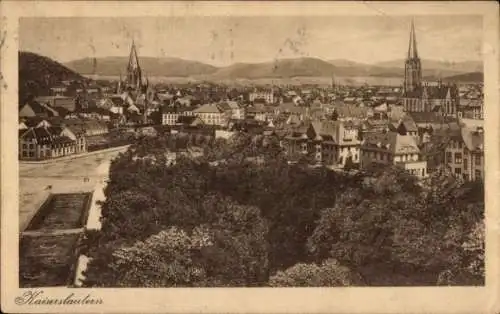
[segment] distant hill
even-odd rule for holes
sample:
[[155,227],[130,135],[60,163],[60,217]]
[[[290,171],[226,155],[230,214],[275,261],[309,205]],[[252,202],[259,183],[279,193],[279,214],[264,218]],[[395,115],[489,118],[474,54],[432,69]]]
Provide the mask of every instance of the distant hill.
[[[456,72],[460,73],[473,72],[483,72],[483,65],[481,61],[452,62],[436,60],[422,59],[421,62],[423,71],[430,70],[435,71],[439,70],[445,72]],[[405,60],[403,59],[399,59],[397,60],[388,61],[384,62],[376,63],[375,66],[380,67],[404,68]]]
[[[179,58],[166,58],[140,57],[139,60],[143,73],[149,76],[187,77],[197,75],[204,75],[213,73],[218,69],[214,66],[195,61],[184,60]],[[128,57],[105,57],[103,58],[88,58],[72,61],[64,64],[69,68],[81,74],[88,75],[117,76],[121,74],[125,76],[125,73],[128,61]]]
[[[200,62],[174,58],[165,58],[143,57],[139,60],[144,73],[151,77],[167,77],[190,78],[212,80],[254,79],[313,77],[331,78],[332,77],[344,78],[367,77],[392,78],[404,77],[404,60],[396,60],[372,64],[365,64],[344,59],[338,59],[326,61],[316,58],[305,58],[283,59],[260,63],[238,63],[224,67],[218,67]],[[114,76],[125,75],[128,57],[105,57],[96,59],[88,58],[72,61],[64,64],[69,68],[83,75]],[[440,78],[451,77],[471,72],[482,72],[482,63],[474,61],[466,62],[447,62],[432,60],[422,60],[423,75],[424,79],[433,80]]]
[[213,78],[220,79],[222,78],[227,79],[246,78],[244,79],[269,78],[280,78],[303,77],[330,77],[337,71],[336,67],[329,63],[315,58],[298,58],[296,59],[281,59],[273,62],[257,63],[252,64],[248,63],[238,63],[220,69],[212,75]]
[[47,95],[50,87],[57,85],[66,80],[73,81],[87,80],[82,75],[51,59],[50,58],[29,52],[19,51],[19,98],[20,102],[24,102],[29,96]]
[[[337,67],[339,75],[346,76],[364,76],[387,77],[398,77],[403,76],[405,60],[401,59],[372,64],[365,64],[354,62],[347,60],[329,60],[330,63]],[[482,72],[482,63],[477,61],[457,62],[448,62],[432,60],[422,60],[422,74],[424,78],[433,80],[438,78],[442,78],[470,72]]]
[[445,81],[460,82],[465,83],[482,83],[484,80],[484,76],[482,72],[469,72],[471,73],[466,73],[447,77],[442,80]]

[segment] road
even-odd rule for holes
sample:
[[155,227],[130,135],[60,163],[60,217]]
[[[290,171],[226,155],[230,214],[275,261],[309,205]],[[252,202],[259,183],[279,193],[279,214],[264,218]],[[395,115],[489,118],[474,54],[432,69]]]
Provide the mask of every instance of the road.
[[[21,230],[29,221],[50,193],[88,192],[93,190],[97,184],[107,178],[107,171],[110,161],[118,155],[120,151],[113,151],[100,154],[91,155],[69,160],[62,160],[57,162],[45,164],[20,164],[19,169],[19,223]],[[85,177],[89,180],[84,182]],[[50,190],[47,186],[51,186]]]

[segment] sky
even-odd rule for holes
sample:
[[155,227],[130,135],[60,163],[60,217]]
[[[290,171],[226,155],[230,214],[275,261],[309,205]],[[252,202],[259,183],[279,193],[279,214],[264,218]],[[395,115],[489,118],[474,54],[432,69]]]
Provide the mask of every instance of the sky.
[[46,56],[60,62],[64,62],[89,57],[128,56],[132,39],[136,44],[139,56],[172,57],[198,61],[218,66],[223,66],[235,63],[252,63],[272,61],[277,58],[316,57],[324,60],[343,59],[369,64],[405,58],[408,47],[410,23],[414,19],[418,50],[420,58],[453,62],[482,60],[482,18],[478,16],[457,15],[443,16],[436,15],[422,16],[287,16],[279,17],[251,16],[245,17],[217,16],[101,18],[97,17],[75,18],[20,18],[19,48]]

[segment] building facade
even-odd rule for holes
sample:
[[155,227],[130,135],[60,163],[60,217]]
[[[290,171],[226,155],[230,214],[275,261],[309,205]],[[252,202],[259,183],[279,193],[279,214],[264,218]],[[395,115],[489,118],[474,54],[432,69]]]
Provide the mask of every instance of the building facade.
[[395,165],[406,170],[411,174],[421,178],[427,177],[427,162],[420,157],[420,151],[414,137],[410,135],[402,135],[396,132],[391,132],[376,134],[371,134],[363,139],[360,149],[361,153],[360,164],[361,168],[367,168],[373,165]]
[[54,127],[32,127],[28,129],[19,130],[19,160],[39,160],[50,159],[70,155],[86,152],[87,148],[85,136],[78,134],[76,134],[69,129],[64,127]]
[[313,121],[290,130],[284,140],[283,146],[285,147],[287,154],[291,159],[310,154],[316,163],[322,164],[336,168],[343,168],[347,165],[353,166],[359,163],[359,148],[360,142],[358,138],[358,129],[351,124],[338,121]]
[[446,147],[445,152],[445,162],[452,173],[467,180],[482,180],[484,177],[484,132],[482,128],[473,129],[464,127],[462,128],[459,136],[451,138]]
[[250,102],[254,102],[258,100],[262,100],[269,104],[270,104],[274,103],[275,99],[274,98],[274,93],[271,89],[271,91],[256,91],[252,92],[249,94],[249,98]]
[[180,117],[187,116],[194,116],[194,112],[191,110],[187,108],[179,108],[167,107],[162,109],[162,124],[165,125],[176,125]]
[[230,113],[226,111],[222,108],[216,104],[206,104],[194,110],[193,109],[193,114],[200,117],[203,122],[207,125],[226,126],[230,117]]

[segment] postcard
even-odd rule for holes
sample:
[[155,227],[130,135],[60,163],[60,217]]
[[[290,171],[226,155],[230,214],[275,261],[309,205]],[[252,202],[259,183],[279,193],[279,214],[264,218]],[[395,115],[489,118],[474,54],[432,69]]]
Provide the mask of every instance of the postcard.
[[16,313],[233,313],[500,313],[499,228],[500,133],[498,39],[498,5],[494,2],[370,2],[96,1],[7,1],[1,3],[1,233],[1,311]]

